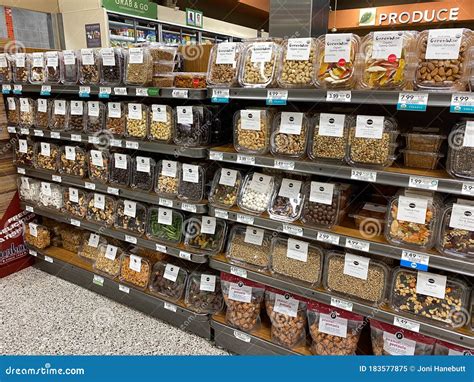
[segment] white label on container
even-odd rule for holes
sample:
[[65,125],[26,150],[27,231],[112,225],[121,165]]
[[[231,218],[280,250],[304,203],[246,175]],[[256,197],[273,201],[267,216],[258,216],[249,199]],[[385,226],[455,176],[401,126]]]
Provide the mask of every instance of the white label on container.
[[464,230],[470,231],[474,231],[474,207],[466,205],[458,204],[454,203],[452,207],[451,218],[450,217],[449,227]]
[[345,254],[344,268],[343,273],[363,280],[367,280],[370,259],[365,257],[355,255],[348,253]]
[[72,101],[71,102],[71,115],[83,115],[83,101],[74,100]]
[[193,107],[191,106],[178,106],[177,109],[177,123],[180,124],[187,124],[191,125],[194,123],[193,116]]
[[182,167],[183,181],[188,182],[195,183],[199,183],[199,166],[197,165],[183,164]]
[[79,201],[79,193],[78,189],[70,187],[69,188],[69,201],[74,203],[78,203]]
[[95,63],[93,51],[92,49],[81,49],[81,61],[82,65],[94,65]]
[[253,44],[252,45],[251,58],[251,62],[254,63],[262,63],[271,61],[273,48],[273,43],[271,42],[257,42]]
[[319,136],[342,137],[344,136],[345,114],[335,114],[321,113],[320,116],[318,134]]
[[28,144],[26,139],[18,139],[19,147],[19,152],[22,153],[27,153],[28,148]]
[[32,67],[35,68],[40,68],[44,66],[44,56],[42,52],[34,52],[32,55]]
[[429,190],[437,190],[439,182],[439,180],[438,179],[422,177],[412,176],[410,176],[408,186],[412,188],[426,189]]
[[145,157],[137,156],[135,160],[136,162],[136,170],[140,172],[149,173],[150,173],[150,159],[149,157]]
[[447,280],[447,276],[421,271],[417,272],[416,293],[441,299],[445,299],[446,284]]
[[115,58],[114,49],[112,48],[103,48],[102,50],[101,48],[102,64],[105,66],[115,66]]
[[91,150],[90,153],[91,160],[93,165],[99,167],[103,167],[103,161],[102,152],[98,150]]
[[216,209],[214,210],[214,214],[217,218],[226,219],[227,221],[228,217],[228,212],[224,210]]
[[383,347],[384,351],[391,355],[402,355],[411,356],[415,354],[416,341],[404,338],[401,332],[394,334],[383,331]]
[[319,203],[327,205],[332,205],[334,190],[335,185],[329,183],[311,182],[310,189],[310,196],[309,198],[310,202]]
[[370,248],[370,243],[368,242],[350,238],[346,238],[345,247],[347,248],[356,250],[364,252],[369,252]]
[[123,169],[126,170],[128,165],[127,156],[128,155],[124,154],[114,153],[114,167],[119,169]]
[[158,204],[163,206],[166,207],[173,207],[173,201],[169,199],[163,198],[160,197],[159,200]]
[[356,139],[357,138],[382,139],[384,126],[384,116],[373,116],[357,115],[355,135]]
[[281,114],[281,118],[279,132],[285,134],[300,135],[302,126],[303,117],[303,113],[283,112]]
[[94,207],[99,209],[104,210],[105,208],[105,197],[104,195],[95,193],[94,196]]
[[127,216],[134,218],[136,217],[136,202],[128,200],[124,200],[124,214]]
[[165,123],[168,121],[168,117],[166,105],[162,105],[154,104],[152,106],[152,121]]
[[416,322],[400,317],[396,316],[394,318],[393,325],[399,327],[415,332],[419,332],[420,328],[420,324]]
[[428,60],[432,59],[437,60],[455,60],[459,59],[459,53],[464,30],[460,28],[451,28],[449,29],[430,29],[428,33],[427,43],[425,57]]
[[177,266],[172,264],[167,264],[163,275],[164,278],[173,282],[176,282],[177,278],[179,273],[180,267]]
[[58,59],[58,52],[48,52],[46,53],[47,65],[48,67],[52,67],[56,68],[58,65],[59,60]]
[[278,195],[284,197],[291,199],[295,199],[298,200],[300,195],[300,191],[302,182],[301,181],[284,178],[283,177],[281,184]]
[[75,55],[74,51],[70,50],[64,50],[63,52],[63,56],[64,64],[67,65],[74,65],[75,63]]
[[205,234],[214,235],[216,230],[216,217],[204,216],[202,218],[201,224],[201,228],[200,230],[201,234]]
[[234,337],[244,342],[249,343],[251,342],[251,336],[245,333],[235,330],[233,332]]
[[425,224],[427,208],[428,204],[428,200],[424,199],[408,197],[404,196],[399,196],[398,203],[397,220],[412,222],[412,223]]
[[236,218],[237,222],[245,224],[253,225],[254,223],[254,217],[252,216],[245,215],[237,213],[236,216]]
[[289,238],[287,242],[287,257],[293,259],[304,262],[307,262],[308,254],[308,248],[309,244],[307,242],[301,241],[295,239]]
[[231,64],[234,68],[236,63],[235,56],[237,43],[228,42],[224,42],[226,43],[221,43],[217,45],[217,49],[216,62],[217,65],[226,64]]
[[29,178],[25,177],[20,177],[21,181],[21,187],[29,190],[30,188]]
[[248,130],[260,131],[261,127],[261,111],[259,110],[241,110],[240,113],[240,121],[241,129]]
[[172,212],[174,212],[170,209],[162,208],[160,207],[158,210],[158,222],[159,224],[170,225],[172,224]]
[[76,148],[73,146],[65,146],[65,156],[67,160],[74,161],[76,160]]
[[109,102],[108,105],[108,117],[111,118],[121,118],[121,106],[120,102]]
[[7,100],[8,110],[16,110],[16,105],[15,98],[11,97],[7,97]]
[[299,302],[298,300],[293,298],[288,294],[283,295],[279,294],[275,294],[275,300],[273,308],[274,312],[282,314],[291,317],[296,318],[298,310]]
[[234,188],[235,184],[237,177],[237,171],[235,170],[230,169],[222,168],[219,180],[219,184],[229,186]]
[[131,254],[129,260],[129,268],[132,270],[136,272],[141,272],[142,260],[143,259],[139,256],[138,256]]
[[261,246],[263,242],[264,236],[264,230],[262,229],[257,228],[249,226],[246,227],[244,241],[247,243],[256,245]]
[[215,292],[216,280],[216,275],[202,274],[200,278],[200,286],[199,286],[201,291],[214,292]]
[[351,61],[351,39],[352,35],[348,33],[342,33],[338,34],[326,34],[325,37],[324,60],[325,63],[338,63],[342,66],[346,63]]
[[386,32],[373,32],[372,59],[379,59],[388,60],[389,62],[393,62],[397,59],[401,57],[402,50],[403,46],[403,40],[404,32],[400,31],[390,31]]
[[318,231],[316,240],[317,239],[319,241],[329,243],[335,245],[339,245],[340,237],[340,236],[326,232],[324,232]]
[[38,230],[37,232],[38,225],[34,223],[30,222],[29,225],[29,230],[31,235],[35,237],[39,236],[38,235]]
[[106,258],[110,260],[114,261],[116,257],[118,249],[118,247],[108,244],[106,248],[105,255]]
[[270,186],[273,177],[259,173],[254,173],[251,181],[250,182],[249,187],[256,192],[264,194],[266,194]]
[[95,101],[90,101],[87,103],[88,107],[88,116],[97,117],[99,116],[100,109],[99,106],[99,102]]
[[162,163],[161,173],[163,176],[175,178],[176,177],[177,169],[177,163],[178,162],[174,161],[163,160]]
[[236,159],[237,163],[248,165],[254,165],[255,163],[255,157],[253,156],[238,154]]
[[311,38],[291,38],[287,40],[286,60],[295,60],[308,61],[309,59],[311,47]]
[[41,155],[44,156],[50,157],[51,153],[51,147],[49,143],[45,142],[41,142],[40,145]]
[[466,121],[465,129],[464,133],[462,146],[465,147],[474,147],[474,121]]
[[143,62],[143,49],[141,48],[129,48],[128,52],[129,54],[129,63],[136,64],[142,64]]
[[228,298],[231,300],[237,301],[245,303],[249,303],[251,302],[252,294],[252,287],[243,285],[243,283],[235,284],[237,283],[230,283],[229,287]]
[[339,315],[335,312],[329,313],[331,314],[326,314],[320,313],[319,318],[319,323],[318,328],[319,332],[328,334],[334,336],[345,338],[347,337],[348,325],[348,320],[337,316]]
[[5,68],[9,65],[8,64],[7,60],[6,55],[5,53],[1,53],[0,56],[0,67]]
[[23,113],[29,113],[30,111],[30,107],[28,98],[20,98],[20,111]]
[[129,119],[140,120],[142,119],[142,104],[138,103],[129,103],[128,106],[128,117]]
[[15,56],[15,63],[16,67],[24,68],[25,66],[25,61],[26,57],[25,53],[16,53]]
[[66,101],[64,100],[54,100],[54,114],[59,115],[65,115],[66,113]]
[[93,248],[97,248],[99,244],[100,240],[100,235],[93,233],[91,233],[89,237],[88,243],[88,247],[89,246]]

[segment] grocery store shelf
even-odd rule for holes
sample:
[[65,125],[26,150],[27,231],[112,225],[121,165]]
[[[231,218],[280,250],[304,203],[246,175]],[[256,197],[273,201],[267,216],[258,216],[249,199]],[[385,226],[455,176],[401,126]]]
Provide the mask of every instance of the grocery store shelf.
[[257,216],[251,215],[241,211],[236,207],[230,210],[227,210],[210,206],[210,215],[236,222],[240,222],[275,231],[311,240],[316,240],[352,250],[358,250],[382,256],[400,260],[404,251],[429,256],[429,268],[445,270],[469,276],[474,276],[474,263],[470,261],[459,258],[453,258],[441,255],[435,252],[423,252],[405,248],[398,246],[389,244],[383,237],[377,236],[369,239],[363,237],[359,230],[352,227],[340,226],[336,226],[331,229],[323,228],[315,228],[306,226],[298,222],[292,223],[285,223],[270,219],[267,215]]
[[106,227],[105,225],[74,217],[58,211],[37,207],[27,203],[21,202],[22,209],[27,210],[41,216],[47,217],[55,220],[61,222],[85,229],[103,235],[124,241],[136,245],[140,247],[147,248],[196,263],[207,263],[208,256],[206,254],[194,252],[182,245],[171,246],[143,238],[135,236],[133,232],[129,232],[121,231]]
[[9,133],[16,133],[22,135],[27,135],[42,138],[48,138],[60,140],[65,140],[80,143],[88,143],[96,145],[101,148],[114,147],[156,153],[171,155],[177,157],[206,158],[208,155],[208,147],[184,147],[171,144],[149,141],[130,139],[115,138],[106,132],[85,134],[81,132],[63,132],[38,129],[30,129],[8,126],[7,128]]
[[193,333],[207,339],[211,339],[209,316],[205,314],[197,314],[186,308],[180,303],[171,303],[128,285],[122,284],[117,280],[97,275],[93,272],[91,264],[83,260],[73,253],[60,248],[52,247],[40,250],[29,246],[30,254],[35,255],[37,259],[35,267],[39,269],[109,298],[120,303],[140,311],[146,314],[169,323],[174,326]]
[[[394,324],[395,317],[405,317],[401,314],[396,314],[392,312],[385,306],[381,306],[365,304],[345,298],[340,299],[326,291],[319,289],[315,289],[277,278],[269,273],[258,272],[245,268],[233,266],[226,259],[224,255],[210,257],[210,267],[217,270],[237,275],[241,277],[292,293],[323,303],[341,308],[343,304],[349,305],[352,312],[382,321],[390,324]],[[419,332],[428,336],[436,338],[465,347],[470,348],[474,348],[474,334],[466,329],[455,330],[422,321],[415,320],[411,317],[407,316],[410,321],[418,323],[420,326]],[[210,323],[214,328],[214,320]]]
[[222,312],[212,316],[210,323],[214,331],[214,340],[217,346],[238,354],[245,355],[311,355],[309,350],[305,345],[294,349],[288,349],[272,342],[271,343],[270,325],[265,321],[261,323],[261,327],[249,333],[240,331],[228,325],[225,321],[225,316]]
[[[223,162],[244,164],[247,165],[293,171],[303,173],[325,176],[332,178],[358,180],[375,183],[403,187],[413,187],[413,185],[420,185],[416,188],[427,188],[433,181],[437,182],[437,191],[447,193],[463,195],[474,195],[474,182],[464,181],[460,179],[450,178],[446,171],[442,170],[427,170],[399,167],[392,167],[381,169],[356,167],[352,167],[345,165],[317,162],[308,160],[294,160],[290,158],[276,158],[270,155],[244,155],[238,154],[231,145],[227,146],[213,147],[210,151],[210,159]],[[371,181],[366,178],[369,177],[374,177],[375,181]]]
[[195,213],[202,214],[207,212],[207,202],[195,203],[182,202],[181,200],[160,197],[155,193],[142,191],[116,185],[109,185],[69,175],[62,175],[45,170],[41,170],[22,166],[18,166],[16,171],[20,174],[35,178],[78,187],[89,190],[93,190],[100,192],[118,196],[124,198],[156,205],[160,205],[166,207]]

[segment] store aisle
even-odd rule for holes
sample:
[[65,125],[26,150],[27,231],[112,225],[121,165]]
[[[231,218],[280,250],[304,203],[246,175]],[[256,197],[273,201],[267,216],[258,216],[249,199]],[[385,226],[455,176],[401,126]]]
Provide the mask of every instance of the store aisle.
[[227,354],[204,339],[180,330],[113,301],[31,267],[0,280],[0,354],[91,354],[182,355],[218,355]]

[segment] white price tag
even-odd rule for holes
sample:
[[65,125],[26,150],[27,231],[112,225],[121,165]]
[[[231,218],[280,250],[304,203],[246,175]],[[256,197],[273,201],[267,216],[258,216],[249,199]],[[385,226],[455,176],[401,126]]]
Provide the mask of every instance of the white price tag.
[[163,253],[167,253],[167,247],[164,245],[159,244],[155,244],[155,247],[156,251]]
[[404,250],[403,249],[401,256],[401,265],[406,267],[423,271],[427,271],[429,263],[429,255],[427,255],[420,253]]
[[32,256],[37,257],[38,255],[36,251],[31,249],[29,249],[29,254]]
[[31,206],[27,206],[29,205],[25,206],[25,210],[29,212],[33,212],[32,213],[34,212],[34,208]]
[[283,223],[282,225],[282,229],[283,233],[284,233],[295,236],[303,236],[303,228],[301,227],[296,226],[288,224]]
[[29,135],[29,129],[27,128],[20,128],[20,134],[23,135]]
[[44,258],[45,261],[49,263],[53,263],[54,261],[54,259],[52,257],[48,256],[45,255]]
[[215,217],[227,220],[228,218],[228,211],[217,209],[214,210],[214,215]]
[[275,159],[274,162],[274,168],[286,170],[294,170],[295,166],[295,162],[286,160]]
[[95,190],[95,184],[90,182],[84,182],[84,187],[87,189],[91,190]]
[[221,161],[223,160],[223,154],[222,152],[210,151],[209,158],[210,160]]
[[80,86],[79,89],[79,96],[82,97],[89,97],[90,93],[90,87],[88,86]]
[[100,286],[103,286],[104,282],[104,278],[103,277],[98,275],[94,275],[93,278],[93,284]]
[[115,87],[114,90],[114,94],[116,95],[120,95],[122,96],[127,95],[127,88],[125,87]]
[[268,89],[267,92],[266,104],[269,105],[286,105],[288,97],[288,90],[282,90]]
[[118,188],[116,188],[108,186],[107,189],[107,193],[110,194],[115,195],[119,195],[120,191]]
[[60,139],[61,137],[59,132],[50,132],[50,137],[54,139]]
[[457,113],[474,113],[474,96],[470,93],[453,93],[451,99],[450,111]]
[[230,268],[230,273],[239,277],[246,278],[247,278],[247,271],[244,269],[232,266]]
[[130,149],[134,149],[138,150],[139,148],[139,142],[135,141],[126,141],[125,144],[126,148]]
[[136,96],[140,96],[144,97],[148,96],[148,89],[146,88],[136,88]]
[[26,174],[26,170],[23,168],[17,168],[17,173],[20,174]]
[[345,247],[348,248],[364,252],[369,252],[370,250],[370,243],[368,242],[350,238],[346,238]]
[[462,185],[461,193],[464,195],[474,196],[474,183],[470,182],[464,182]]
[[109,87],[100,87],[99,90],[99,98],[109,98],[110,94],[112,93],[112,89]]
[[122,147],[122,140],[113,138],[111,139],[110,140],[110,146],[113,147]]
[[248,343],[252,342],[251,341],[251,336],[245,333],[235,330],[233,332],[234,337],[241,341]]
[[220,103],[228,103],[229,101],[230,95],[230,91],[229,89],[217,88],[213,88],[212,91],[211,101],[213,102]]
[[351,102],[351,91],[349,90],[336,91],[334,90],[329,90],[328,92],[327,90],[326,101],[329,102]]
[[439,181],[438,180],[438,179],[423,177],[410,176],[409,180],[408,187],[413,188],[425,189],[430,190],[437,190]]
[[352,169],[351,172],[351,179],[369,182],[376,182],[377,176],[377,171],[366,170],[358,169]]
[[129,294],[130,292],[130,288],[124,285],[120,284],[119,285],[119,291]]
[[186,260],[191,261],[192,256],[191,255],[190,253],[183,251],[180,250],[179,253],[179,257]]
[[13,93],[16,94],[21,94],[22,92],[22,85],[16,84],[13,87]]
[[164,302],[164,309],[165,309],[174,313],[176,313],[177,309],[177,306],[168,302]]
[[100,140],[98,136],[89,136],[88,139],[88,143],[95,144],[99,144],[100,142]]
[[416,322],[400,317],[396,316],[394,318],[393,325],[401,328],[409,330],[415,332],[419,332],[420,328],[420,324]]
[[173,201],[169,199],[163,198],[160,197],[159,200],[158,204],[164,206],[164,207],[168,207],[172,208],[173,206]]
[[12,134],[16,133],[16,127],[12,126],[8,126],[7,129],[8,133],[12,133]]
[[81,226],[81,222],[78,220],[76,219],[72,219],[71,217],[70,222],[70,224],[74,226],[79,227]]
[[237,222],[245,224],[252,225],[254,224],[254,217],[252,216],[245,215],[238,213],[237,212],[236,217]]
[[340,237],[340,236],[333,234],[325,232],[320,232],[320,230],[317,234],[317,238],[315,238],[319,241],[324,242],[335,245],[339,245]]
[[82,138],[80,134],[71,134],[71,141],[80,142],[82,141]]
[[248,165],[254,165],[255,163],[255,157],[247,155],[238,154],[237,157],[237,163]]
[[428,100],[428,93],[414,92],[400,92],[397,105],[397,110],[425,111],[427,106]]
[[339,298],[333,297],[331,297],[330,305],[347,311],[352,311],[353,309],[353,303],[349,301],[344,300]]
[[194,212],[194,214],[197,210],[196,205],[182,202],[181,205],[181,209],[185,211],[192,212]]
[[172,92],[172,98],[188,98],[188,90],[186,89],[173,89]]
[[44,136],[44,132],[41,130],[34,130],[34,136],[44,137],[42,136]]

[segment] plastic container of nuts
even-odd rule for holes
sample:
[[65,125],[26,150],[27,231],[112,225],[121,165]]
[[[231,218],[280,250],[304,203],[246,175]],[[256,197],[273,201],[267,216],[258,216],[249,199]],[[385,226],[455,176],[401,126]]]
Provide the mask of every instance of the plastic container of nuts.
[[299,158],[305,155],[306,151],[308,132],[310,123],[309,120],[304,113],[285,112],[281,112],[275,115],[272,125],[272,133],[270,139],[270,150],[273,155],[280,156]]
[[121,258],[124,253],[119,247],[109,244],[99,244],[98,248],[98,252],[93,266],[94,271],[107,277],[113,278],[119,275],[120,269]]
[[439,163],[440,159],[444,157],[444,154],[435,153],[410,150],[400,150],[404,157],[404,163],[406,167],[426,169],[432,170],[437,168]]
[[402,89],[413,80],[413,76],[415,40],[416,35],[415,32],[403,31],[388,31],[384,32],[372,32],[366,35],[362,40],[359,53],[358,86],[364,89]]
[[242,182],[242,176],[239,170],[224,168],[219,168],[216,172],[213,179],[211,189],[208,198],[210,203],[214,206],[228,208],[232,207],[236,204]]
[[150,82],[152,77],[153,63],[148,48],[140,47],[135,47],[124,50],[124,64],[125,68],[124,75],[124,83],[127,85],[135,85],[142,86]]
[[17,125],[19,122],[19,102],[17,98],[15,97],[7,97],[6,111],[7,115],[7,122],[11,125]]
[[260,214],[266,211],[270,206],[275,190],[275,179],[271,176],[255,172],[251,172],[245,177],[237,202],[238,207],[247,212],[255,214]]
[[100,150],[90,150],[88,153],[87,160],[89,172],[89,178],[93,181],[98,181],[103,183],[107,183],[109,178],[109,169],[110,155],[108,151]]
[[325,289],[337,295],[353,298],[366,302],[375,303],[382,303],[385,299],[388,286],[389,268],[383,263],[371,258],[347,253],[329,252],[325,257],[325,261],[323,279],[323,285]]
[[242,225],[234,225],[230,231],[226,253],[226,257],[230,263],[259,271],[263,271],[267,269],[269,264],[272,234],[270,231],[250,226]]
[[39,200],[38,205],[43,206],[41,207],[49,208],[57,210],[61,210],[63,207],[63,194],[62,187],[58,184],[46,182],[41,182],[40,187]]
[[312,340],[310,349],[313,355],[355,355],[361,332],[360,328],[364,322],[364,317],[342,309],[319,303],[315,301],[308,302],[307,315],[310,335]]
[[109,182],[114,184],[126,186],[130,185],[132,166],[132,161],[130,155],[122,153],[114,153],[110,159],[110,165]]
[[302,297],[290,294],[270,287],[266,287],[265,292],[265,305],[267,314],[271,322],[271,340],[272,342],[290,349],[306,344],[306,324],[307,320],[306,316],[307,302]]
[[106,238],[95,233],[86,233],[84,237],[82,244],[78,252],[79,256],[91,262],[95,262],[100,252],[100,246],[107,246],[107,242]]
[[184,302],[186,307],[197,313],[204,314],[216,314],[222,310],[224,303],[222,294],[220,277],[212,272],[210,271],[194,271],[189,276],[186,285],[185,299]]
[[227,87],[236,86],[238,82],[238,70],[240,67],[240,60],[243,47],[243,43],[229,42],[221,42],[223,43],[216,44],[212,47],[210,52],[207,76],[207,85],[215,87]]
[[178,190],[178,198],[186,201],[193,202],[197,203],[204,199],[205,195],[206,173],[205,169],[203,165],[183,163],[181,166],[181,173],[179,181]]
[[280,88],[306,88],[314,86],[314,72],[317,56],[317,49],[316,40],[312,38],[307,37],[305,38],[291,38],[284,41],[281,57],[282,61],[279,66],[279,72],[277,76],[277,82]]
[[177,106],[175,110],[175,122],[174,135],[173,139],[175,144],[187,146],[201,146],[206,145],[210,142],[211,128],[218,120],[216,115],[215,118],[210,108],[201,106]]
[[259,88],[263,88],[272,86],[276,84],[276,79],[278,71],[278,64],[280,60],[281,48],[277,42],[271,39],[253,39],[244,41],[244,46],[238,80],[241,87]]
[[85,150],[78,146],[62,146],[60,149],[60,154],[59,173],[76,176],[83,178],[87,175],[87,166],[86,155]]
[[318,87],[332,89],[350,89],[354,87],[357,80],[356,73],[356,58],[359,51],[361,39],[356,34],[346,33],[340,33],[338,34],[332,33],[318,37],[316,41],[318,55],[316,63],[316,69],[315,82]]
[[38,98],[35,103],[35,127],[42,129],[48,129],[49,125],[49,121],[51,113],[52,105],[51,101],[46,99]]
[[62,53],[55,51],[45,52],[45,83],[50,84],[57,84],[61,82],[62,78],[62,60],[61,62]]
[[148,106],[140,103],[127,103],[126,128],[126,137],[139,138],[143,139],[147,137],[148,133]]
[[43,52],[35,52],[27,55],[27,63],[29,75],[29,82],[32,84],[44,84],[46,76],[46,72],[45,61]]
[[0,83],[5,84],[11,83],[13,78],[12,65],[12,59],[10,55],[6,53],[0,53]]
[[62,83],[69,85],[75,85],[78,81],[78,73],[79,61],[78,56],[79,54],[72,50],[64,50],[62,53],[62,60],[63,70],[62,79]]
[[395,326],[370,319],[371,339],[373,351],[374,355],[392,355],[396,356],[401,355],[407,356],[420,355],[431,355],[433,351],[436,339],[424,336],[424,335]]
[[106,112],[105,129],[112,134],[120,137],[125,134],[126,124],[125,107],[124,103],[118,102],[108,102],[107,105]]
[[454,138],[448,148],[446,164],[446,168],[450,176],[470,179],[474,179],[474,145],[469,137],[471,136],[471,132],[474,131],[474,121],[463,121],[456,124],[451,131],[450,136]]
[[81,49],[78,53],[79,78],[79,82],[83,85],[99,84],[100,80],[100,62],[98,50],[94,49]]
[[164,261],[159,261],[154,264],[150,279],[149,289],[150,293],[163,297],[175,303],[183,297],[185,290],[188,273],[184,268],[172,263],[168,263]]
[[310,226],[331,228],[334,226],[339,224],[341,214],[340,211],[342,204],[341,199],[342,195],[338,184],[314,182],[314,181],[304,183],[302,192],[304,196],[304,203],[301,214],[301,221],[306,225]]
[[149,129],[148,138],[151,140],[167,143],[171,141],[173,137],[174,119],[174,115],[173,111],[171,107],[167,105],[163,105],[153,104],[149,110],[150,114],[149,119],[150,128]]
[[224,300],[227,308],[226,313],[226,322],[237,329],[248,332],[259,328],[261,322],[260,311],[264,300],[265,286],[261,284],[229,274],[221,272],[221,284]]
[[444,275],[408,269],[400,267],[394,270],[391,291],[391,297],[390,304],[393,309],[398,312],[409,315],[417,319],[421,319],[432,320],[440,322],[449,327],[462,327],[467,323],[468,319],[463,312],[467,311],[469,303],[469,288],[466,283],[453,277]]
[[19,121],[18,125],[21,127],[31,128],[35,123],[34,119],[35,113],[34,114],[35,107],[35,101],[30,98],[19,98]]
[[159,207],[152,207],[148,209],[147,237],[165,243],[176,244],[182,241],[182,225],[184,221],[184,217],[182,213],[171,209]]
[[131,285],[139,289],[143,290],[147,288],[152,268],[150,261],[145,258],[132,254],[128,254],[124,253],[121,257],[121,261],[120,274],[119,278],[120,282]]
[[435,153],[439,152],[444,141],[447,138],[446,135],[442,134],[439,128],[414,127],[409,133],[401,134],[405,139],[406,145],[406,149],[411,150],[425,152]]
[[347,149],[349,132],[350,126],[355,125],[352,117],[341,114],[320,113],[314,116],[309,134],[310,138],[307,153],[309,158],[313,160],[340,163],[344,161]]
[[47,142],[35,142],[35,162],[34,164],[36,168],[48,170],[53,171],[57,171],[59,166],[59,158],[60,156],[59,151],[59,147],[55,144]]
[[153,158],[140,156],[136,156],[132,162],[132,170],[131,187],[135,189],[146,191],[151,191],[154,186],[154,179],[156,163]]
[[69,104],[66,100],[60,99],[55,99],[53,102],[52,111],[50,119],[50,123],[49,126],[51,130],[59,131],[63,131],[68,129],[69,115]]
[[87,113],[86,111],[87,118],[86,127],[86,132],[93,133],[102,131],[104,127],[105,115],[105,106],[102,102],[94,101],[88,101],[86,104]]
[[26,243],[40,249],[48,248],[51,242],[51,237],[48,227],[31,222],[25,226],[24,237]]
[[153,74],[155,75],[159,75],[165,73],[173,72],[177,63],[176,61],[157,60],[159,61],[153,61]]
[[20,200],[27,202],[31,202],[35,203],[39,201],[40,185],[40,181],[36,179],[23,176],[19,176],[17,180],[17,184],[19,192],[19,196]]
[[207,216],[203,216],[200,218],[196,217],[192,217],[183,222],[184,234],[184,245],[195,250],[203,252],[207,254],[215,254],[221,251],[223,246],[227,229],[226,221]]
[[81,132],[86,130],[87,122],[87,113],[86,109],[85,102],[80,100],[70,100],[70,112],[67,130],[70,131],[74,131]]
[[234,147],[237,152],[251,154],[265,154],[269,151],[270,143],[270,134],[273,114],[270,110],[264,109],[248,109],[237,111],[234,115],[233,120],[234,132],[233,137]]
[[107,226],[111,226],[114,221],[114,216],[116,208],[116,202],[114,198],[110,196],[98,193],[89,193],[87,200],[87,212],[86,216],[88,220],[103,223]]
[[268,212],[271,219],[288,222],[293,222],[299,219],[302,211],[305,200],[305,195],[302,191],[302,181],[284,178],[278,181],[277,191],[273,196]]
[[274,237],[272,240],[271,249],[270,269],[273,274],[283,278],[288,278],[293,281],[303,282],[312,286],[316,286],[320,284],[322,271],[323,255],[323,250],[318,246],[307,242],[289,238]]
[[416,68],[415,81],[415,85],[417,89],[442,91],[462,91],[466,89],[468,83],[471,64],[471,58],[472,54],[471,50],[474,43],[474,37],[471,30],[463,28],[451,28],[447,29],[432,29],[423,31],[418,35],[416,43],[416,52],[418,59],[418,64]]
[[355,122],[355,126],[351,126],[349,132],[349,140],[346,155],[346,161],[352,165],[361,165],[377,167],[386,167],[391,165],[395,158],[394,154],[397,147],[396,141],[399,133],[397,129],[397,123],[393,118],[380,116],[375,116],[357,115]]
[[154,75],[152,79],[152,85],[153,87],[164,88],[170,88],[174,87],[175,73],[162,73],[158,75]]
[[145,205],[141,203],[130,200],[125,200],[119,199],[116,204],[115,218],[114,227],[119,229],[134,233],[140,236],[145,234],[147,209]]
[[154,62],[155,61],[163,60],[170,61],[174,61],[178,50],[179,49],[175,46],[168,46],[164,44],[160,43],[150,43],[148,46],[150,54]]
[[174,86],[177,88],[197,88],[199,89],[206,88],[206,77],[208,75],[204,72],[175,72],[174,75]]
[[19,165],[23,165],[31,167],[35,165],[36,159],[35,147],[36,143],[27,138],[28,139],[24,139],[18,138],[18,142],[15,145],[14,159],[14,163],[18,166]]
[[87,196],[86,191],[77,188],[69,187],[63,187],[63,212],[83,219],[86,215],[87,209]]
[[28,83],[28,74],[27,57],[26,53],[17,53],[13,55],[12,65],[13,63],[13,82],[18,84],[23,83]]
[[100,69],[100,83],[104,85],[119,85],[122,81],[122,77],[123,59],[122,52],[120,48],[103,48],[99,51]]
[[177,196],[178,192],[178,186],[180,182],[181,170],[181,164],[175,161],[161,160],[157,162],[156,171],[156,177],[155,192],[159,195],[165,197],[173,197]]

